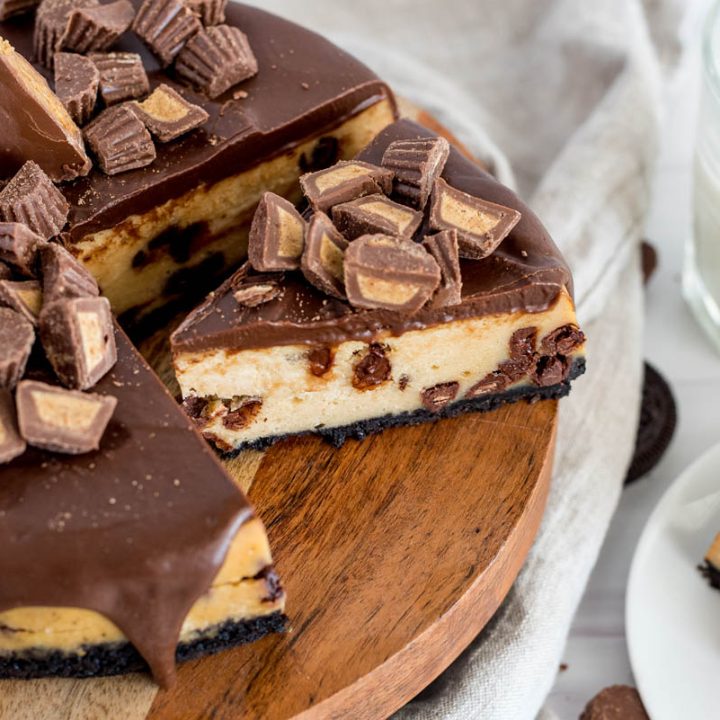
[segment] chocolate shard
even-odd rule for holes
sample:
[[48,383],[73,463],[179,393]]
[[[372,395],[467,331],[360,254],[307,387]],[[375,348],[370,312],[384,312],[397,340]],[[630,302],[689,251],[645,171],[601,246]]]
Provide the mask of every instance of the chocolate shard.
[[96,66],[100,76],[99,93],[107,107],[127,101],[143,97],[149,93],[149,80],[140,55],[126,52],[115,52],[113,53],[92,53],[88,56]]
[[156,159],[156,149],[148,130],[128,104],[124,104],[106,110],[85,128],[85,137],[91,149],[97,157],[101,170],[109,176],[150,165]]
[[99,295],[99,289],[96,281],[86,268],[68,251],[57,243],[49,243],[40,251],[40,260],[43,282],[43,297],[46,304],[52,303],[57,300],[87,297],[95,297]]
[[80,53],[106,50],[130,27],[135,15],[135,10],[129,0],[117,0],[108,4],[79,8],[70,13],[66,31],[61,41],[61,48]]
[[0,282],[0,307],[10,308],[23,316],[31,325],[36,326],[43,303],[42,289],[39,282],[35,280],[18,281],[4,280]]
[[130,106],[153,136],[163,143],[171,141],[207,122],[209,115],[204,109],[189,102],[171,87],[161,83],[144,102],[134,102]]
[[29,12],[35,9],[39,3],[40,0],[0,0],[0,22],[2,22],[9,18]]
[[92,116],[97,100],[100,78],[99,71],[93,62],[85,56],[72,53],[58,52],[55,56],[54,66],[55,90],[58,97],[74,121],[79,125],[84,125]]
[[[23,376],[35,339],[35,332],[31,323],[19,313],[12,309],[0,306],[0,388],[13,389]],[[0,436],[0,446],[3,440]]]
[[239,305],[247,307],[255,307],[270,301],[274,299],[280,295],[281,289],[278,283],[274,281],[266,281],[243,285],[233,292],[233,296]]
[[41,248],[47,244],[45,240],[28,228],[25,224],[13,222],[8,223],[0,222],[0,261],[12,265],[18,273],[27,277],[36,277],[38,253]]
[[437,262],[422,246],[409,240],[382,235],[366,235],[352,242],[345,253],[344,273],[346,293],[349,301],[355,307],[373,309],[378,308],[410,313],[416,312],[430,299],[440,283],[441,275]]
[[82,454],[98,449],[103,435],[117,404],[117,399],[111,396],[78,392],[36,381],[23,380],[17,388],[16,401],[20,434],[28,444],[48,451],[70,454]]
[[329,168],[301,176],[300,183],[303,191],[311,206],[317,211],[328,212],[333,206],[366,196],[381,193],[387,195],[392,191],[393,172],[368,163],[356,161],[341,161]]
[[6,222],[15,222],[23,224],[43,239],[48,239],[58,234],[65,227],[69,211],[69,205],[63,195],[53,184],[48,177],[36,163],[28,160],[0,193],[0,220]]
[[294,206],[287,200],[271,192],[265,192],[254,215],[249,235],[248,257],[253,268],[258,271],[265,272],[299,269],[305,243],[306,223]]
[[433,230],[456,230],[458,234],[460,256],[474,259],[481,259],[491,254],[519,221],[522,214],[515,209],[496,204],[470,195],[452,187],[440,177],[434,182],[430,211],[430,225]]
[[60,381],[68,387],[84,390],[92,387],[112,368],[117,359],[116,345],[112,317],[109,302],[105,297],[92,298],[78,298],[61,300],[45,305],[40,316],[39,336],[48,359]]
[[335,227],[329,217],[323,213],[318,212],[311,218],[307,231],[304,251],[301,260],[301,269],[306,279],[313,285],[328,295],[341,299],[345,299],[344,278],[344,256],[348,243]]
[[385,234],[410,239],[423,221],[423,213],[394,202],[382,194],[373,194],[348,202],[336,205],[332,209],[332,218],[337,228],[349,241],[367,234]]
[[22,167],[26,161],[34,161],[54,182],[69,181],[88,174],[91,168],[91,163],[85,151],[80,130],[69,115],[58,98],[51,90],[45,78],[5,40],[0,37],[0,86],[3,92],[0,104],[0,126],[3,140],[0,144],[0,174],[6,176]]
[[175,67],[177,72],[207,94],[213,100],[235,85],[256,75],[258,71],[258,65],[246,35],[236,27],[225,25],[216,25],[200,31],[187,43],[178,56]]
[[10,392],[0,388],[0,464],[7,463],[23,454],[26,449],[26,443],[20,435],[18,429],[15,402]]
[[426,236],[422,243],[426,249],[436,261],[441,270],[441,281],[429,304],[430,308],[438,308],[460,304],[462,300],[462,278],[459,260],[459,248],[456,230],[448,230],[430,236]]
[[33,41],[36,60],[46,67],[52,70],[55,53],[62,49],[63,40],[66,34],[72,13],[83,8],[94,7],[99,4],[98,0],[41,0],[36,15]]
[[138,11],[132,26],[134,31],[157,57],[164,67],[171,65],[187,42],[203,28],[200,21],[196,15],[180,0],[144,0]]
[[440,177],[449,156],[450,146],[446,138],[436,137],[416,140],[396,140],[389,145],[385,151],[381,162],[382,166],[393,171],[395,176],[393,188],[393,196],[403,203],[420,209],[424,209],[430,196],[435,180]]
[[184,0],[187,7],[199,16],[204,26],[209,26],[223,24],[226,18],[226,11],[227,0]]

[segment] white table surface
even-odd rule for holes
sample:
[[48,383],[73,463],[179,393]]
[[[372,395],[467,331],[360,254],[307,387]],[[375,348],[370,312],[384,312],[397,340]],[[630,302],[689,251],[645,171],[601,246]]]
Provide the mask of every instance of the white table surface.
[[674,440],[662,461],[648,476],[626,488],[585,595],[574,622],[563,660],[568,667],[560,672],[548,704],[561,720],[577,720],[586,702],[602,688],[617,683],[634,685],[625,639],[624,608],[628,574],[634,550],[648,517],[665,490],[694,459],[720,440],[720,357],[698,327],[681,297],[681,272],[684,243],[691,228],[692,157],[700,74],[698,26],[695,20],[690,28],[691,47],[683,65],[668,87],[661,153],[655,177],[651,208],[645,235],[657,247],[660,257],[659,268],[646,290],[645,356],[670,382],[676,396],[679,420]]

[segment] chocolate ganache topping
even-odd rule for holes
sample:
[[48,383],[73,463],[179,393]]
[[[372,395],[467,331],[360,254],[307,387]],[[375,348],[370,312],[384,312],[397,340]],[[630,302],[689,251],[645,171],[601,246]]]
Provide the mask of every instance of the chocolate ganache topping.
[[[212,100],[163,68],[139,38],[130,32],[123,34],[113,46],[113,52],[139,53],[147,72],[151,90],[162,84],[181,91],[187,101],[203,108],[209,115],[208,121],[200,128],[165,146],[158,144],[156,160],[148,167],[109,177],[96,168],[86,177],[61,186],[70,206],[68,239],[72,241],[114,225],[131,215],[144,213],[168,200],[182,196],[202,183],[211,184],[286,151],[309,136],[319,136],[337,123],[384,98],[392,98],[391,92],[368,68],[317,34],[261,10],[229,2],[226,22],[241,29],[250,39],[259,67],[257,75]],[[0,22],[0,32],[25,58],[32,59],[33,16],[29,15]],[[10,178],[18,167],[2,167],[0,179]],[[51,81],[50,71],[36,63],[37,70]],[[134,8],[140,5],[139,0],[132,0]]]
[[[118,363],[93,391],[117,398],[117,407],[98,451],[76,456],[60,455],[32,448],[0,469],[0,611],[26,606],[71,607],[95,610],[113,621],[146,660],[159,684],[167,687],[174,680],[176,646],[183,622],[195,601],[206,592],[221,566],[228,548],[239,527],[251,517],[253,511],[179,407],[122,332],[116,328]],[[47,374],[30,371],[27,376],[47,380]]]
[[[359,310],[343,300],[331,297],[315,288],[298,272],[287,272],[280,283],[280,292],[267,302],[254,306],[240,305],[233,295],[252,271],[245,267],[189,315],[173,336],[174,351],[200,351],[218,348],[241,349],[294,344],[333,345],[350,340],[370,341],[380,333],[388,331],[395,335],[459,319],[499,313],[544,311],[554,303],[564,288],[572,292],[570,271],[556,246],[534,213],[510,190],[502,185],[455,149],[451,150],[441,177],[453,187],[468,194],[519,211],[522,217],[495,252],[481,260],[461,259],[462,299],[461,304],[437,307],[429,305],[412,314],[380,309]],[[359,156],[358,160],[380,165],[386,148],[394,141],[436,137],[432,132],[408,120],[401,120],[386,128]]]

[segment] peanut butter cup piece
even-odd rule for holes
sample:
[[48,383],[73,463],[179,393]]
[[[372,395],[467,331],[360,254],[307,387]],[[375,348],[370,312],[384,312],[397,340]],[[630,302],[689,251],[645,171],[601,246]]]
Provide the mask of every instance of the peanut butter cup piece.
[[96,104],[100,79],[99,71],[93,62],[85,56],[72,53],[59,52],[55,56],[54,69],[56,94],[74,121],[79,125],[83,125],[91,118]]
[[436,413],[442,411],[448,404],[454,400],[457,395],[459,388],[459,383],[454,381],[439,384],[425,389],[420,393],[421,397],[421,402],[426,410]]
[[349,240],[368,234],[384,234],[410,239],[423,221],[423,213],[394,202],[382,194],[373,194],[349,202],[336,205],[332,208],[332,218],[339,231]]
[[60,300],[45,305],[40,316],[39,336],[48,359],[60,381],[66,386],[82,390],[91,388],[113,367],[117,358],[113,322],[108,299],[99,297]]
[[20,314],[33,326],[37,325],[38,318],[43,304],[42,290],[39,282],[35,280],[18,281],[4,280],[0,282],[0,307],[10,308]]
[[226,11],[227,0],[184,0],[186,5],[197,15],[199,16],[204,26],[209,26],[223,24],[226,18]]
[[382,235],[366,235],[352,242],[345,253],[344,271],[345,287],[348,299],[353,306],[361,308],[394,310],[406,313],[416,312],[430,299],[440,283],[441,275],[437,262],[422,246],[409,240]]
[[0,0],[0,22],[4,21],[12,17],[29,12],[35,9],[39,3],[39,0]]
[[67,33],[71,15],[76,11],[84,8],[95,7],[99,5],[98,0],[41,0],[36,15],[33,41],[35,57],[41,64],[50,69],[53,67],[55,53],[62,49],[64,39]]
[[292,204],[285,199],[271,192],[265,192],[254,215],[249,236],[248,257],[253,268],[260,272],[291,270],[300,268],[305,242],[306,222]]
[[0,260],[14,267],[17,272],[26,277],[35,277],[37,273],[37,262],[39,249],[47,244],[45,240],[28,228],[25,224],[12,222],[8,223],[0,222]]
[[96,281],[86,268],[67,250],[57,243],[49,243],[40,250],[40,263],[43,281],[43,295],[45,304],[49,304],[57,300],[87,297],[95,297],[99,295],[99,289]]
[[428,305],[433,308],[438,308],[460,304],[462,299],[462,278],[459,260],[459,248],[456,230],[448,230],[426,237],[421,243],[437,262],[441,272],[441,282]]
[[393,186],[393,196],[402,202],[422,210],[430,196],[435,180],[441,175],[449,155],[450,147],[448,141],[442,137],[414,140],[395,140],[386,149],[381,162],[382,166],[393,171],[395,178]]
[[135,15],[135,11],[129,0],[117,0],[109,4],[79,8],[71,12],[66,30],[61,42],[61,48],[80,53],[106,50],[129,28]]
[[177,73],[203,91],[213,100],[235,85],[256,75],[258,71],[258,65],[246,35],[236,27],[225,25],[216,25],[202,30],[189,40],[178,56],[175,67]]
[[19,313],[9,308],[0,307],[0,388],[13,389],[23,376],[35,339],[35,332],[31,323]]
[[159,60],[163,67],[167,67],[172,64],[188,40],[202,29],[201,23],[197,16],[180,0],[144,0],[138,11],[132,26],[133,30],[146,44]]
[[20,433],[27,443],[35,447],[53,452],[72,454],[82,454],[98,449],[103,435],[118,402],[115,397],[69,390],[37,381],[24,380],[20,383],[17,390],[16,401]]
[[137,53],[115,52],[113,53],[92,53],[88,56],[96,66],[100,75],[99,92],[101,97],[107,106],[112,106],[126,101],[143,97],[149,93],[149,81],[141,57]]
[[65,227],[69,211],[69,205],[62,194],[53,184],[48,177],[36,163],[28,160],[0,193],[0,220],[7,222],[15,222],[23,224],[43,239],[48,239],[58,234]]
[[0,145],[0,164],[4,175],[20,167],[27,161],[34,161],[55,182],[73,180],[82,175],[87,175],[91,168],[91,163],[84,149],[81,132],[46,81],[28,61],[13,49],[8,42],[0,37],[0,86],[4,90],[0,107],[0,126],[4,140]]
[[434,182],[430,211],[430,225],[433,230],[456,230],[458,234],[459,250],[462,257],[481,259],[491,254],[519,221],[522,214],[515,209],[496,204],[470,195],[452,187],[440,177]]
[[171,87],[161,83],[147,99],[142,102],[131,103],[131,107],[153,136],[163,143],[169,142],[202,125],[208,120],[209,116],[207,112],[200,107],[189,102]]
[[304,251],[301,260],[301,269],[306,279],[313,285],[328,295],[341,299],[345,299],[344,280],[344,253],[349,244],[335,227],[329,217],[323,213],[318,212],[311,218],[307,231]]
[[150,134],[143,123],[127,103],[106,110],[85,128],[85,137],[90,147],[97,158],[102,171],[109,175],[113,175],[150,165],[156,159],[156,149]]
[[378,194],[389,194],[392,188],[393,172],[371,164],[359,161],[341,161],[329,168],[301,176],[300,183],[303,191],[311,206],[317,211],[328,212],[333,206],[351,201],[364,196]]
[[7,463],[24,453],[26,449],[26,444],[20,435],[18,429],[15,402],[10,392],[0,388],[0,464]]

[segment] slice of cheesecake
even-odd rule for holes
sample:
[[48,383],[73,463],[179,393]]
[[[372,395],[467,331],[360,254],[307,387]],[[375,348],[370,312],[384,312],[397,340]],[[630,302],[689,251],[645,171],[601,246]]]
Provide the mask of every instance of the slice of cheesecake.
[[712,587],[720,590],[720,534],[718,532],[705,557],[705,565],[700,568],[703,575],[708,581]]
[[[60,186],[71,208],[63,238],[67,247],[90,269],[121,320],[133,324],[172,303],[196,302],[246,257],[249,226],[259,198],[267,190],[299,202],[299,175],[354,155],[397,115],[391,91],[370,70],[320,36],[256,8],[230,2],[225,12],[224,32],[239,28],[248,40],[257,63],[257,73],[213,98],[183,76],[196,59],[191,52],[199,42],[195,39],[177,61],[175,70],[169,70],[135,34],[126,31],[112,46],[112,56],[88,55],[100,69],[100,97],[107,104],[116,102],[114,83],[103,81],[104,73],[120,72],[133,59],[136,78],[132,79],[128,97],[142,100],[146,93],[163,85],[209,116],[201,126],[171,142],[157,141],[153,152],[146,135],[146,150],[158,156],[145,167],[109,175],[96,165],[88,176]],[[34,17],[30,14],[0,22],[0,34],[26,58],[33,60]],[[9,180],[22,164],[3,160],[0,180]],[[52,82],[51,72],[37,61],[35,67]],[[136,10],[141,0],[132,0]],[[211,27],[206,33],[221,32]]]
[[[316,432],[338,442],[391,426],[420,422],[467,411],[492,409],[505,402],[559,397],[568,393],[571,380],[584,372],[584,337],[576,322],[569,269],[537,217],[510,191],[453,149],[448,154],[432,132],[411,122],[399,121],[382,132],[357,160],[302,179],[309,206],[303,254],[288,266],[290,254],[274,270],[264,253],[264,273],[246,265],[191,314],[172,336],[174,365],[186,408],[206,437],[223,453],[267,445],[280,437]],[[422,224],[410,241],[405,235],[417,212],[423,213]],[[278,221],[276,235],[287,231]],[[275,247],[270,236],[264,247]],[[266,210],[278,204],[267,200]],[[344,236],[339,228],[353,230]]]
[[[239,488],[234,484],[190,422],[119,328],[116,332],[118,363],[93,389],[93,393],[118,401],[98,450],[70,456],[21,446],[8,463],[0,465],[0,618],[0,678],[24,678],[51,676],[78,677],[116,674],[150,668],[159,684],[172,684],[175,662],[214,652],[284,629],[284,594],[274,570],[265,530]],[[7,405],[0,408],[0,436],[18,432]],[[49,375],[35,367],[25,377],[47,380]],[[76,412],[70,407],[63,416],[73,421]]]

